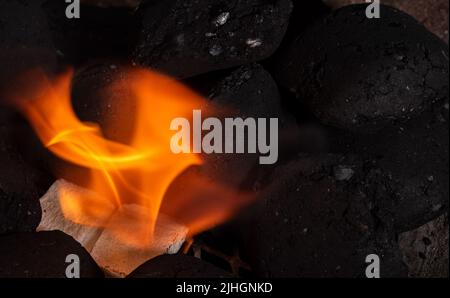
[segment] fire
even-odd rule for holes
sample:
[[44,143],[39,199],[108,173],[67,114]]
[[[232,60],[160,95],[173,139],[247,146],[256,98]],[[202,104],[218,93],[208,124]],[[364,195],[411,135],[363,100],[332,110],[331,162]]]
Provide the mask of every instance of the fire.
[[[15,92],[13,98],[15,103],[30,122],[43,144],[54,154],[68,162],[88,169],[89,175],[78,175],[75,182],[84,186],[95,193],[96,197],[82,196],[77,198],[65,196],[60,197],[60,203],[64,216],[69,220],[81,225],[108,228],[119,240],[138,247],[149,245],[155,232],[156,222],[160,214],[164,197],[170,185],[178,175],[192,165],[201,165],[202,161],[198,154],[173,154],[170,149],[170,140],[174,133],[169,128],[171,120],[178,117],[192,118],[192,110],[205,107],[205,100],[185,86],[166,76],[151,71],[133,68],[126,71],[126,79],[112,84],[108,92],[113,92],[119,88],[129,90],[131,95],[126,101],[135,106],[136,114],[129,117],[133,124],[133,130],[129,141],[121,143],[106,139],[98,125],[80,121],[72,109],[70,94],[73,72],[70,71],[52,80],[39,72],[34,72],[26,76],[26,80],[21,81],[22,90]],[[228,218],[237,206],[245,201],[244,197],[205,179],[190,179],[190,187],[175,195],[176,200],[164,202],[164,213],[188,227],[191,234],[199,232]],[[124,210],[127,205],[139,205],[139,212],[131,213]],[[123,123],[109,122],[108,128],[120,127]],[[115,220],[110,220],[114,213]],[[30,82],[35,82],[29,88]]]

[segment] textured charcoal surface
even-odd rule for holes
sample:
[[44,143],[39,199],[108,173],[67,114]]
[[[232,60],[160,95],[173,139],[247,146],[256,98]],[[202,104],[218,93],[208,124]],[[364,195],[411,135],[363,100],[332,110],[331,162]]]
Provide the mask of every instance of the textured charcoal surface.
[[239,68],[231,73],[219,82],[212,90],[209,95],[213,103],[218,104],[219,106],[233,109],[233,114],[242,117],[262,117],[266,118],[275,117],[279,117],[282,113],[280,98],[277,86],[269,73],[259,64],[250,64]]
[[337,10],[298,37],[294,43],[284,52],[279,61],[279,66],[275,72],[275,78],[281,86],[294,93],[299,100],[304,102],[323,123],[355,131],[371,131],[381,128],[391,122],[409,119],[416,116],[428,108],[432,103],[448,97],[448,46],[428,31],[411,17],[395,9],[384,6],[380,7],[384,18],[376,19],[368,19],[365,15],[365,5],[351,5]]
[[449,232],[448,213],[414,230],[403,233],[399,235],[399,245],[404,256],[404,260],[408,267],[410,277],[433,278],[448,278],[449,274],[448,257],[449,259]]
[[[446,0],[413,0],[415,1],[407,0],[385,0],[381,3],[395,7],[413,16],[435,34],[448,43],[449,35],[448,29],[449,27],[449,2]],[[366,1],[360,0],[322,0],[328,5],[333,8],[338,8],[346,5],[358,3],[363,3]]]
[[56,51],[51,38],[51,35],[45,15],[41,7],[43,0],[30,1],[10,0],[8,1],[1,1],[0,6],[0,91],[11,84],[11,80],[17,75],[26,70],[37,67],[42,67],[47,70],[51,70],[55,68],[57,58]]
[[133,60],[140,64],[158,69],[178,78],[185,78],[212,71],[240,65],[265,59],[277,49],[285,33],[292,8],[291,0],[279,0],[273,1],[253,0],[213,1],[205,0],[185,1],[179,0],[161,1],[149,0],[142,4],[138,12],[142,19],[142,26],[138,42],[133,55]]
[[5,278],[66,278],[66,269],[69,263],[66,263],[66,257],[71,254],[76,254],[80,259],[80,277],[89,278],[96,278],[104,276],[101,270],[83,247],[72,238],[61,232],[57,231],[52,232],[22,233],[0,236],[0,277]]
[[398,126],[385,128],[373,135],[348,135],[330,132],[334,139],[330,141],[330,149],[336,152],[357,154],[366,160],[387,172],[390,177],[389,186],[392,195],[384,200],[392,200],[394,205],[389,205],[395,215],[396,229],[400,231],[404,231],[416,228],[422,225],[448,210],[449,186],[449,136],[448,125],[449,113],[448,102],[437,104],[429,111],[417,118]]
[[377,201],[389,191],[385,187],[385,175],[374,168],[368,167],[356,159],[334,155],[316,156],[304,155],[275,171],[273,183],[269,188],[263,191],[261,200],[257,206],[247,211],[242,229],[242,244],[241,251],[250,263],[256,276],[263,277],[360,277],[365,276],[365,259],[368,254],[375,253],[379,255],[381,260],[381,276],[401,277],[406,275],[406,268],[402,262],[392,227],[392,219],[390,214],[380,212],[377,207]]
[[227,278],[232,277],[229,273],[197,258],[186,255],[163,255],[148,261],[139,267],[128,276],[128,278]]
[[137,29],[134,15],[131,9],[112,7],[105,8],[82,4],[80,8],[80,18],[75,18],[71,19],[67,18],[65,12],[68,4],[63,1],[53,0],[47,0],[43,7],[47,16],[53,40],[64,61],[72,65],[78,65],[90,59],[101,57],[106,58],[111,57],[122,58],[127,56],[135,42]]

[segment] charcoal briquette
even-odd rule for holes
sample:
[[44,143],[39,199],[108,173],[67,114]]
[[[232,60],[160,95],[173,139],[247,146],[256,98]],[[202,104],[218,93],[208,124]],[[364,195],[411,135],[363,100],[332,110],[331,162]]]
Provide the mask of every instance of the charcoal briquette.
[[405,121],[416,117],[428,109],[433,103],[448,99],[448,78],[449,74],[448,57],[448,45],[431,33],[412,17],[396,9],[381,5],[382,18],[368,19],[365,14],[366,4],[346,6],[333,12],[300,35],[280,56],[274,76],[279,84],[296,95],[298,101],[304,102],[319,120],[328,125],[353,131],[364,132],[375,131],[391,123]]
[[266,58],[274,52],[280,44],[286,30],[292,8],[291,0],[264,1],[260,0],[243,1],[239,0],[227,1],[218,1],[200,0],[192,1],[172,0],[170,1],[144,1],[137,12],[141,19],[141,28],[138,41],[132,57],[138,64],[157,69],[178,78],[186,78],[216,70],[228,68],[261,60]]
[[66,272],[67,267],[73,263],[73,259],[66,259],[70,255],[76,255],[79,259],[79,267],[80,277],[85,278],[99,278],[104,276],[104,274],[84,248],[71,237],[59,231],[50,231],[52,232],[18,233],[0,236],[0,277],[5,278],[67,278]]

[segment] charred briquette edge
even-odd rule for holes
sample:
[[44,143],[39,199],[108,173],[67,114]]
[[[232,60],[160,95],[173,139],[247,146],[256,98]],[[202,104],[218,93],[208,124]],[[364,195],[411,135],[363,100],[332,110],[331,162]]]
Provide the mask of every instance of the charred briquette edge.
[[66,278],[66,270],[70,263],[65,262],[68,255],[77,255],[80,260],[80,277],[85,278],[100,278],[105,276],[102,271],[97,265],[85,249],[71,237],[59,231],[50,231],[52,232],[17,233],[0,236],[0,277],[5,278]]
[[83,17],[68,19],[65,12],[68,4],[63,1],[55,0],[48,0],[43,6],[47,16],[49,25],[53,39],[63,61],[72,65],[78,65],[91,59],[100,57],[104,58],[113,57],[119,59],[126,59],[136,41],[136,32],[138,32],[138,25],[135,17],[133,8],[125,7],[97,7],[97,6],[81,4],[80,11]]
[[303,101],[322,123],[353,131],[364,132],[376,131],[390,123],[412,119],[429,108],[432,104],[448,97],[448,46],[408,15],[391,7],[381,6],[382,19],[368,19],[365,14],[366,4],[347,6],[335,11],[300,35],[280,56],[278,66],[274,72],[274,77],[282,87],[294,93],[299,101]]
[[232,278],[231,274],[211,264],[194,257],[186,255],[163,255],[155,258],[145,263],[132,272],[127,278]]
[[365,257],[372,253],[379,255],[382,263],[381,276],[406,277],[406,269],[402,262],[395,239],[391,215],[378,213],[376,201],[388,192],[384,187],[385,174],[369,167],[357,158],[337,155],[303,155],[290,163],[277,169],[270,180],[272,184],[262,193],[258,203],[243,213],[240,226],[235,232],[241,236],[240,256],[252,266],[254,275],[261,277],[365,277]]
[[174,0],[176,1],[145,1],[141,4],[137,13],[141,19],[141,28],[138,41],[132,56],[132,60],[142,65],[155,68],[178,78],[186,78],[216,70],[237,66],[261,60],[270,56],[278,47],[285,33],[292,8],[291,0],[264,1],[260,0],[250,2],[242,1],[225,1],[214,3],[208,0],[192,1]]
[[[446,0],[417,0],[413,1],[395,0],[385,0],[381,3],[395,7],[413,16],[432,32],[448,43],[448,39],[449,15],[448,16],[449,2]],[[329,7],[336,9],[351,4],[364,2],[361,0],[323,0]]]

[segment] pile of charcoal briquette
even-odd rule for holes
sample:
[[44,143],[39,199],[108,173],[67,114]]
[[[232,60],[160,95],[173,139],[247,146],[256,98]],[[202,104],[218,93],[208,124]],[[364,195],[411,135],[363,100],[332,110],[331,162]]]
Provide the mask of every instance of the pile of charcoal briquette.
[[[366,255],[377,254],[381,259],[381,277],[430,276],[448,276],[448,230],[449,170],[448,156],[449,76],[448,45],[411,16],[391,6],[382,6],[380,18],[366,18],[366,4],[344,6],[336,10],[319,0],[202,0],[82,1],[81,19],[68,19],[65,14],[67,3],[56,0],[8,0],[0,2],[0,97],[16,75],[29,68],[39,67],[53,73],[68,65],[77,68],[71,92],[74,107],[80,119],[102,123],[104,116],[122,118],[123,114],[120,92],[112,98],[105,96],[104,90],[113,80],[121,79],[123,67],[135,65],[156,69],[179,79],[214,102],[235,108],[236,117],[279,117],[280,156],[277,165],[260,166],[252,154],[207,156],[205,165],[185,175],[203,175],[239,190],[254,192],[259,199],[228,223],[197,236],[186,254],[159,257],[149,261],[132,273],[130,277],[365,277]],[[81,277],[104,277],[103,273],[88,254],[75,240],[61,232],[34,232],[41,218],[39,199],[58,176],[54,171],[60,161],[43,148],[27,122],[0,102],[0,277],[65,277],[65,255],[76,253],[81,257]],[[108,138],[120,140],[127,131],[104,131]],[[433,238],[415,230],[426,224]],[[429,229],[430,222],[443,219],[445,224]],[[404,235],[408,232],[421,238],[405,240]],[[170,187],[183,187],[183,176]],[[411,252],[411,246],[418,243],[424,249]],[[406,1],[413,7],[417,1]]]

